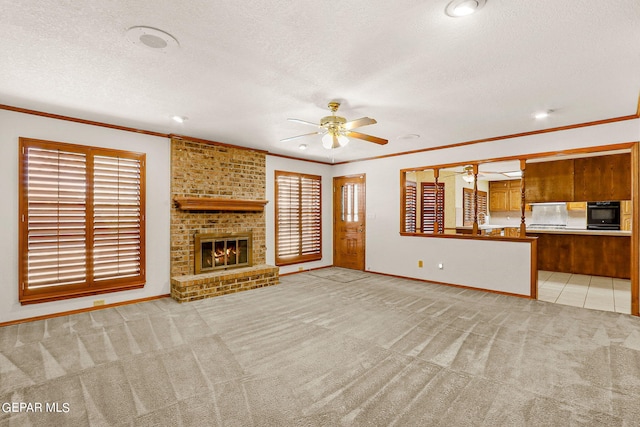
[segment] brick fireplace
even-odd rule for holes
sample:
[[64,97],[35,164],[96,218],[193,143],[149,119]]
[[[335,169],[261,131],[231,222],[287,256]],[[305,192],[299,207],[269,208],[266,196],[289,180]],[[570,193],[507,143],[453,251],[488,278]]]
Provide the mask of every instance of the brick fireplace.
[[[262,152],[197,140],[189,140],[174,136],[171,141],[171,191],[174,204],[171,209],[171,296],[180,302],[189,301],[276,284],[279,280],[277,267],[266,265],[265,219],[266,155]],[[212,257],[207,254],[203,257],[202,249],[196,250],[196,242],[200,248],[205,235],[205,252],[211,249]],[[217,249],[228,253],[227,259],[215,255]],[[239,249],[246,249],[246,258],[241,259],[237,255]],[[236,254],[232,261],[232,251]]]

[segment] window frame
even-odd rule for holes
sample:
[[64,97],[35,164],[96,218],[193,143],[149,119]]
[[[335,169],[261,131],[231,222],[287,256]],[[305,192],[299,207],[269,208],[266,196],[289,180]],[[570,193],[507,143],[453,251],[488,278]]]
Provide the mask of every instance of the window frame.
[[[279,266],[322,260],[322,177],[318,175],[314,175],[276,170],[274,173],[274,187],[275,197],[274,210],[275,232],[275,264]],[[300,183],[305,179],[314,181],[318,187],[317,193],[312,195],[317,201],[317,206],[312,207],[312,212],[305,212],[300,208],[297,213],[299,219],[298,226],[298,234],[299,243],[296,255],[281,255],[281,240],[280,238],[281,226],[279,218],[281,209],[285,209],[280,205],[281,192],[279,180],[280,177],[287,177],[295,179]],[[305,237],[315,241],[314,248],[314,252],[308,253],[303,253],[303,242],[305,238],[303,231],[303,216],[311,214],[318,217],[312,220],[316,225],[312,231],[315,235]],[[303,195],[302,186],[299,186],[299,190],[297,193],[297,200],[300,205]],[[312,213],[317,211],[317,215]]]
[[[24,304],[40,303],[140,288],[144,287],[146,280],[146,252],[145,171],[146,155],[143,153],[19,137],[19,176],[18,183],[19,205],[18,230],[19,234],[18,255],[19,303]],[[78,154],[85,157],[84,180],[79,183],[85,186],[84,209],[84,227],[84,238],[79,240],[84,246],[84,253],[86,268],[84,279],[62,284],[30,285],[28,281],[29,273],[29,180],[29,157],[28,152],[31,147],[37,149],[58,151],[68,154]],[[95,255],[96,248],[102,245],[95,240],[101,237],[111,237],[98,230],[110,221],[94,216],[94,207],[98,207],[98,211],[109,208],[110,198],[105,202],[96,202],[95,193],[110,196],[117,194],[117,208],[121,208],[120,200],[122,188],[119,183],[115,193],[100,191],[104,186],[94,185],[96,175],[104,174],[110,166],[94,166],[95,157],[124,159],[132,163],[139,162],[137,195],[138,203],[134,208],[138,217],[134,230],[134,240],[139,244],[134,249],[136,256],[134,262],[133,273],[118,273],[104,277],[96,276],[95,260],[117,259],[115,269],[120,268],[121,250],[126,246],[120,242],[122,232],[120,227],[132,229],[121,224],[125,218],[131,218],[131,213],[117,216],[117,243],[107,243],[108,249],[116,249],[116,255]],[[50,221],[59,227],[60,214]],[[127,173],[119,170],[119,178]],[[52,260],[60,260],[53,255]]]

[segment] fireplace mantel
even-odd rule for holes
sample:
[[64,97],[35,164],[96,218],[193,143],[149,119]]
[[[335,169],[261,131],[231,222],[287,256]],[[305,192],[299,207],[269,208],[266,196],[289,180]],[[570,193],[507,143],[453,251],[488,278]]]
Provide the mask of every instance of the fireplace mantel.
[[264,211],[264,207],[268,202],[268,200],[254,200],[232,199],[221,198],[201,197],[177,197],[173,199],[178,209],[189,211],[235,211],[256,212],[260,212]]

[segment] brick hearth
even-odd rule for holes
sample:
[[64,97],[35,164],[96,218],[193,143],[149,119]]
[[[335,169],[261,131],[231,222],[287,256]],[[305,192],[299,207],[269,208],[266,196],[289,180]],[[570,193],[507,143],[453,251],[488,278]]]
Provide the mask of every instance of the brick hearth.
[[279,283],[279,271],[278,267],[266,265],[253,265],[255,266],[241,268],[225,271],[219,271],[195,275],[188,275],[173,277],[171,280],[171,296],[178,302],[186,302],[228,294],[262,287],[274,285]]

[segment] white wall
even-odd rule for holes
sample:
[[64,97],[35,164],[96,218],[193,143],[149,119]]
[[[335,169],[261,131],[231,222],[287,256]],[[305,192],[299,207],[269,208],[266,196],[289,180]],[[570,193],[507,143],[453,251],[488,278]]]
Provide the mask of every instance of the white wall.
[[266,237],[267,247],[266,258],[267,264],[275,265],[275,188],[274,183],[276,170],[283,171],[309,174],[322,176],[321,188],[322,196],[322,260],[280,267],[280,273],[283,274],[333,265],[333,261],[332,198],[332,166],[328,165],[304,161],[300,161],[281,157],[268,155],[266,159],[266,199],[270,201],[266,206]]
[[[8,111],[0,109],[0,176],[2,200],[0,204],[0,251],[3,255],[0,260],[0,323],[8,321],[91,307],[94,300],[101,299],[108,304],[170,293],[169,271],[170,225],[170,143],[168,139],[130,132],[116,130]],[[18,300],[18,137],[24,137],[140,152],[146,153],[146,285],[141,289],[21,306]]]
[[[414,237],[400,236],[400,169],[479,160],[576,148],[640,141],[640,119],[627,121],[508,139],[441,150],[350,163],[334,166],[332,173],[336,176],[365,173],[367,182],[366,265],[367,270],[389,274],[521,294],[529,294],[530,260],[529,244],[524,242],[504,242],[484,240],[466,240],[446,238]],[[418,260],[424,261],[424,268],[417,268]],[[443,263],[444,269],[438,269],[437,263]]]

